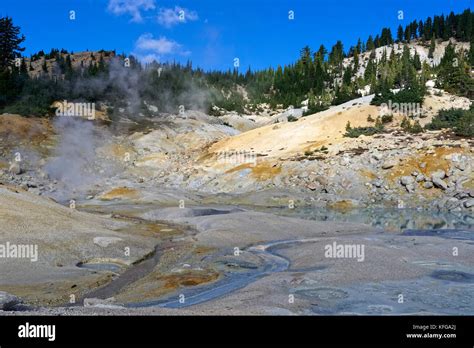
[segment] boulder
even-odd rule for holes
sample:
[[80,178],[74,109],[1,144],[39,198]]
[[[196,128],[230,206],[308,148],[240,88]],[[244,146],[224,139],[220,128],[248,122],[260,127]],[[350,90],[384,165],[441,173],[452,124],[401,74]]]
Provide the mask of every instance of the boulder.
[[442,170],[438,170],[434,172],[431,175],[432,178],[436,178],[443,179],[446,177],[446,172]]
[[415,191],[415,185],[413,184],[409,184],[405,186],[406,190],[410,193],[411,193]]
[[13,295],[3,291],[0,291],[0,310],[8,311],[9,310],[13,310],[15,306],[21,303],[21,299],[16,296]]
[[411,176],[402,176],[400,179],[400,183],[404,186],[413,185],[415,183],[415,179]]
[[452,197],[448,199],[447,199],[445,204],[445,208],[448,210],[453,210],[459,207],[460,205],[460,201],[457,199],[453,197]]
[[432,182],[434,186],[443,190],[446,190],[448,187],[447,183],[438,177],[432,177]]
[[433,188],[434,185],[433,184],[431,181],[426,181],[423,185],[423,186],[425,189],[429,189]]
[[418,182],[421,182],[425,180],[425,178],[423,174],[418,174],[420,175],[417,175],[415,179],[417,183]]

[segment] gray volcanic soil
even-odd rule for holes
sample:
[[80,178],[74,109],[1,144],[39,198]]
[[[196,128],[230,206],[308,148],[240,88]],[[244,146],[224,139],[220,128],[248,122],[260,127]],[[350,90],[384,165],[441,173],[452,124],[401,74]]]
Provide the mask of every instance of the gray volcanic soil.
[[[6,188],[1,188],[2,241],[38,243],[41,256],[36,264],[26,260],[2,260],[2,278],[0,289],[23,298],[27,311],[4,311],[4,315],[32,313],[42,315],[95,315],[268,314],[406,314],[411,313],[474,314],[474,248],[472,232],[456,233],[447,230],[437,233],[397,232],[387,233],[362,224],[312,221],[226,206],[175,208],[144,205],[106,203],[87,207],[90,212],[102,210],[102,214],[73,211],[49,200]],[[354,258],[325,258],[325,247],[334,243],[364,245],[363,262]],[[80,268],[77,263],[98,256],[104,267]],[[100,299],[80,301],[74,306],[64,306],[70,292],[76,293],[80,299],[94,297]],[[112,260],[122,260],[123,266],[112,270],[106,267]],[[121,255],[125,245],[135,251],[129,260]],[[18,216],[25,208],[29,211],[24,224],[18,223]],[[105,240],[115,241],[106,246],[96,245]],[[185,295],[186,301],[179,303],[179,295]],[[156,248],[153,258],[146,258]],[[117,215],[107,214],[114,209]],[[453,248],[457,248],[457,254],[453,256]]]

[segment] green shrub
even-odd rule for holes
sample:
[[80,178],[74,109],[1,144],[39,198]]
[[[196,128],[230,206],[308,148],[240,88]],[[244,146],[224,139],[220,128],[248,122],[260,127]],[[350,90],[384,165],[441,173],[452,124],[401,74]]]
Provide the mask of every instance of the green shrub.
[[370,136],[376,134],[381,133],[380,129],[376,127],[355,127],[357,128],[352,128],[343,135],[346,137],[352,138],[356,138],[361,135]]
[[402,119],[402,120],[400,124],[400,126],[403,130],[407,131],[410,127],[410,122],[406,116]]
[[383,124],[391,123],[393,120],[393,115],[384,115],[381,118],[382,125]]
[[474,109],[471,108],[470,110],[464,112],[464,113],[456,123],[454,127],[454,131],[457,135],[461,136],[470,137],[474,137]]
[[350,124],[350,122],[348,122],[346,126],[346,132],[343,137],[355,138],[359,137],[361,135],[370,136],[376,134],[385,132],[383,126],[367,127],[358,127],[352,128]]
[[340,92],[338,93],[337,93],[331,104],[334,105],[339,105],[347,102],[353,99],[358,97],[358,95],[353,95],[348,93]]
[[380,93],[376,93],[372,100],[370,104],[373,105],[379,106],[385,103],[388,104],[389,100],[392,100],[393,102],[394,97],[394,93],[390,91],[384,91]]
[[416,121],[412,124],[408,118],[406,117],[404,117],[400,125],[400,127],[405,131],[414,134],[422,133],[424,130],[418,120]]
[[383,104],[388,104],[390,100],[394,103],[417,103],[422,104],[424,97],[424,90],[420,88],[404,88],[406,89],[401,89],[398,93],[394,93],[389,90],[386,90],[380,93],[376,93],[370,104],[373,105],[379,106]]
[[308,105],[308,110],[304,112],[302,116],[306,116],[320,112],[328,109],[329,107],[321,103],[319,104]]
[[408,132],[413,133],[411,134],[415,134],[422,133],[423,132],[423,128],[420,124],[418,120],[414,122],[414,124],[409,127]]
[[456,127],[463,116],[467,113],[472,113],[473,111],[472,106],[470,110],[456,109],[443,109],[439,111],[437,115],[433,118],[431,123],[426,125],[425,129],[434,130],[439,130],[445,128],[449,128],[451,129]]

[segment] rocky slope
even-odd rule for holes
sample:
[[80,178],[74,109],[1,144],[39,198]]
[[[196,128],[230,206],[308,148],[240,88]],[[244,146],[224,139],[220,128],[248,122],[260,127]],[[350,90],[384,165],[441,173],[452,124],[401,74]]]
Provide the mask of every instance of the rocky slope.
[[[368,118],[375,118],[381,114],[380,108],[370,105],[370,95],[291,122],[272,123],[244,132],[229,126],[222,119],[189,110],[184,117],[170,115],[150,120],[146,125],[129,132],[111,133],[105,125],[96,124],[90,132],[82,134],[86,139],[73,139],[72,133],[62,134],[65,128],[45,120],[25,119],[18,116],[2,115],[0,119],[7,129],[2,135],[3,156],[0,177],[3,181],[17,184],[34,192],[65,200],[92,198],[107,200],[116,199],[134,199],[138,202],[153,199],[164,189],[181,193],[172,197],[186,199],[186,192],[206,196],[227,194],[244,196],[257,191],[273,190],[290,191],[286,197],[299,203],[347,209],[352,207],[380,205],[394,207],[459,210],[472,210],[474,189],[473,164],[473,140],[454,137],[447,131],[429,131],[418,134],[406,133],[399,128],[404,115],[395,113],[384,134],[347,138],[343,136],[348,121],[355,127],[372,125]],[[469,100],[431,88],[423,106],[423,118],[418,119],[423,126],[442,108],[469,108]],[[85,158],[74,159],[74,172],[65,173],[77,177],[75,181],[67,182],[67,178],[56,177],[50,163],[70,163],[66,160],[77,156]],[[70,153],[57,153],[58,143],[64,148],[74,148]],[[24,162],[14,162],[14,156],[18,151],[24,155]],[[31,133],[33,141],[24,141]],[[285,199],[277,202],[286,205]],[[18,142],[11,139],[24,139]]]

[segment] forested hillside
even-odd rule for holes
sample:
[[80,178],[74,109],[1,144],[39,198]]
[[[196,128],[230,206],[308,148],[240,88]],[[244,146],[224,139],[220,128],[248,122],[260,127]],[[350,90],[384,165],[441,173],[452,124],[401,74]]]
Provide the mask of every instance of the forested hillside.
[[[150,102],[157,106],[159,112],[176,113],[181,105],[187,109],[200,109],[215,115],[214,105],[225,110],[243,113],[256,108],[258,103],[267,103],[273,108],[278,107],[299,106],[303,100],[308,100],[308,112],[313,113],[358,97],[365,91],[378,94],[374,103],[380,103],[391,97],[390,89],[402,89],[405,102],[422,100],[427,80],[434,79],[438,87],[462,96],[474,98],[474,85],[472,73],[474,62],[474,14],[468,9],[460,14],[439,15],[418,21],[414,21],[404,27],[399,26],[395,38],[390,28],[383,28],[380,33],[362,40],[347,49],[340,40],[329,49],[321,45],[316,51],[307,46],[302,48],[298,59],[293,64],[257,71],[248,68],[245,72],[236,68],[225,71],[206,71],[193,67],[191,61],[184,65],[173,62],[141,65],[135,57],[108,51],[74,53],[63,49],[54,49],[47,53],[41,51],[29,57],[22,57],[24,37],[20,35],[20,28],[14,25],[12,17],[0,18],[0,32],[5,43],[0,52],[0,111],[39,116],[52,115],[51,104],[56,100],[66,100],[86,101],[107,104],[110,116],[116,114],[118,108],[128,108],[131,113],[148,113],[145,102]],[[437,47],[442,45],[445,49],[440,60],[436,55]],[[417,51],[427,50],[427,55],[422,57]]]

